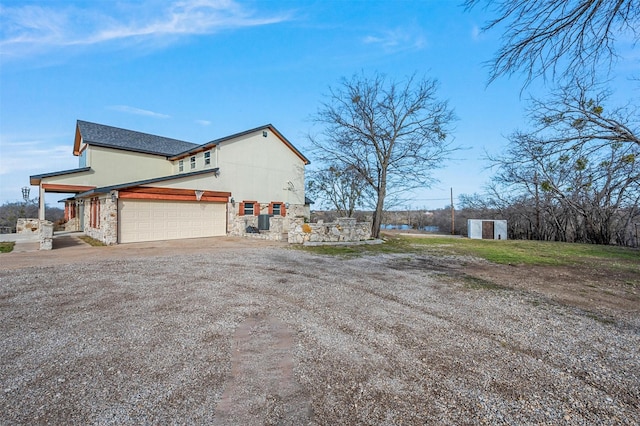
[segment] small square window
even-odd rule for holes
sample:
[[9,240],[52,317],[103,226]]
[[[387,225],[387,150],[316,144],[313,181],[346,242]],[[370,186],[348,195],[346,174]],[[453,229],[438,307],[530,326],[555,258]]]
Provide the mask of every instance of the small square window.
[[206,165],[210,165],[211,163],[211,152],[209,151],[204,153],[204,164]]
[[195,156],[191,156],[190,159],[190,167],[191,169],[195,169],[196,167],[196,158]]
[[254,203],[246,202],[244,204],[244,214],[247,215],[254,215]]
[[272,214],[278,216],[282,215],[281,214],[281,204],[279,203],[274,203],[272,206]]
[[184,170],[184,160],[179,160],[179,172],[183,172]]

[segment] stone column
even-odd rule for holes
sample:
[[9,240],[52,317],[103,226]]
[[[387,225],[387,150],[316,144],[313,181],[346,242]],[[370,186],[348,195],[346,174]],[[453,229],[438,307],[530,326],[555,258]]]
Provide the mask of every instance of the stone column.
[[51,221],[41,220],[40,223],[39,230],[40,250],[52,250],[53,230],[53,224]]
[[39,217],[38,217],[41,221],[45,220],[45,191],[43,187],[42,188],[42,183],[40,183],[39,188]]

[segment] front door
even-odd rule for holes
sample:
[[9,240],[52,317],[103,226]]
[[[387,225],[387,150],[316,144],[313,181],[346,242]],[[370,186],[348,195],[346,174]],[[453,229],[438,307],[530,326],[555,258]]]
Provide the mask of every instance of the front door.
[[482,239],[494,239],[494,222],[492,221],[483,221],[482,224]]

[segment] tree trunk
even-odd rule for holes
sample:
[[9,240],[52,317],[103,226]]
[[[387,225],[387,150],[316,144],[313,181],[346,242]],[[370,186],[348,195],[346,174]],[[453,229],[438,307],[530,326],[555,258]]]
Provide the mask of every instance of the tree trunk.
[[383,218],[384,205],[384,201],[386,194],[386,186],[382,185],[378,191],[377,196],[376,209],[373,216],[372,230],[371,233],[373,238],[379,238],[381,226]]

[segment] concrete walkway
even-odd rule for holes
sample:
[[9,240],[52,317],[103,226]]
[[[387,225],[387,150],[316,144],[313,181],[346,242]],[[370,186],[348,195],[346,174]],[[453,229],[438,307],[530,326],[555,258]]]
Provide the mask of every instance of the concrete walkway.
[[[12,253],[20,253],[38,251],[40,248],[39,237],[39,233],[27,234],[0,234],[0,242],[16,242]],[[72,244],[87,244],[75,237],[84,234],[81,232],[74,232],[63,231],[59,232],[55,232],[53,238],[53,249]]]

